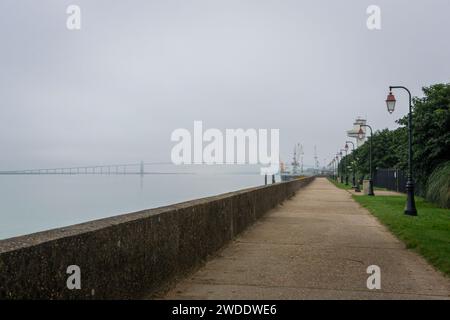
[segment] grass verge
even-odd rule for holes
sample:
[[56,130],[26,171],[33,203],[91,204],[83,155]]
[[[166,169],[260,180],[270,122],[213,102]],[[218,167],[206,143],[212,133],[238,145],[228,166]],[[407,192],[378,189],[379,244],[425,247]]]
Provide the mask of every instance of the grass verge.
[[350,183],[348,184],[350,185],[345,185],[345,183],[340,183],[339,181],[329,178],[328,179],[329,181],[337,187],[341,189],[346,189],[344,190],[352,189],[352,187]]
[[415,217],[408,216],[403,213],[406,199],[406,196],[377,196],[373,197],[365,196],[353,196],[354,200],[370,211],[382,223],[387,226],[389,230],[405,243],[408,248],[415,250],[434,266],[448,276],[450,276],[450,210],[440,208],[430,203],[419,197],[416,197],[416,204],[419,216]]

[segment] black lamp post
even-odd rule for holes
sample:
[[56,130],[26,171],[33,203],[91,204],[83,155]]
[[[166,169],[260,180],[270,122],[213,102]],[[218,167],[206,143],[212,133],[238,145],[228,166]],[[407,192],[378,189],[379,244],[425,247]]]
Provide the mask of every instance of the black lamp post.
[[348,185],[349,183],[348,166],[348,145],[346,144],[344,148],[345,154],[345,184]]
[[339,155],[340,157],[340,182],[343,183],[344,183],[344,170],[345,160],[343,163],[342,159],[343,161],[343,149],[340,149]]
[[332,166],[333,170],[333,180],[336,180],[336,158],[333,157],[333,160],[331,160],[331,164],[333,167]]
[[373,180],[372,161],[372,142],[373,132],[372,128],[368,125],[361,124],[360,127],[359,133],[359,138],[362,139],[364,138],[364,132],[362,129],[362,127],[367,127],[369,128],[371,133],[369,147],[369,173],[370,171],[369,178],[369,189],[368,194],[369,196],[373,196],[375,195],[373,189]]
[[354,170],[355,182],[356,183],[355,186],[355,192],[359,193],[360,191],[361,193],[360,186],[360,182],[358,178],[356,176],[356,166],[357,160],[356,158],[353,162],[354,166]]
[[406,187],[407,199],[404,213],[413,216],[417,216],[417,210],[415,205],[414,190],[414,183],[412,169],[412,97],[410,91],[406,87],[400,86],[389,86],[390,91],[387,97],[386,102],[387,108],[389,113],[393,113],[395,109],[396,100],[394,95],[392,93],[392,89],[403,89],[408,92],[409,98],[409,102],[408,125],[408,171]]
[[341,156],[340,153],[338,153],[336,154],[337,164],[337,174],[338,180],[337,178],[338,183],[340,180],[342,184],[343,179],[342,181],[342,168],[340,156]]
[[332,172],[332,177],[334,181],[334,158],[333,158],[330,163],[330,167],[329,168]]
[[[345,159],[342,165],[341,163],[341,168],[343,164],[342,177],[341,182],[342,183],[346,182],[345,183],[347,186],[348,184],[348,175],[347,170],[348,172],[347,165],[347,150],[343,149],[340,149],[340,154],[342,159]],[[343,156],[343,152],[345,152],[345,158]]]
[[[356,184],[355,171],[354,160],[352,163],[352,187],[356,189]],[[345,148],[348,149],[348,143],[351,143],[352,145],[352,151],[354,154],[355,148],[355,146],[353,142],[351,141],[346,141],[346,145]]]
[[336,178],[335,180],[338,181],[339,177],[339,158],[337,155],[334,157],[335,161],[335,172],[334,170]]

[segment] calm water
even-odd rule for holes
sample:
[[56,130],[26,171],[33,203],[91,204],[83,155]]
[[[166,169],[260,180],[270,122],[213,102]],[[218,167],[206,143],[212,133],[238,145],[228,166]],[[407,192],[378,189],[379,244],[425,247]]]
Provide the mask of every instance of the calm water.
[[148,208],[152,208],[198,198],[260,185],[264,183],[264,177],[258,174],[219,174],[205,173],[203,174],[148,174],[143,176],[137,175],[26,175],[0,176],[0,239],[26,234],[135,211]]

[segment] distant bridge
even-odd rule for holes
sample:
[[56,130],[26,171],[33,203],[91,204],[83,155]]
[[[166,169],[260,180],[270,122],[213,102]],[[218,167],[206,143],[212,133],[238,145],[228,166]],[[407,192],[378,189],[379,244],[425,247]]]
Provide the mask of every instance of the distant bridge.
[[54,174],[61,175],[65,174],[69,175],[74,174],[140,174],[142,175],[147,174],[163,173],[161,172],[151,172],[145,170],[145,166],[156,165],[169,165],[173,163],[169,162],[155,162],[149,163],[139,162],[141,163],[123,164],[103,165],[70,167],[50,168],[29,169],[21,170],[16,170],[0,171],[0,175],[38,175],[47,174],[49,175]]
[[[165,165],[169,165],[176,166],[171,162],[146,162],[141,161],[140,163],[120,164],[94,165],[70,167],[46,168],[25,169],[19,170],[6,170],[0,171],[0,175],[65,175],[88,174],[113,175],[134,175],[157,174],[193,174],[190,172],[172,172],[150,171],[146,171],[146,166]],[[232,164],[247,165],[251,163],[239,163],[238,162],[225,164],[228,165]],[[205,165],[208,163],[192,163],[198,165]],[[313,168],[313,166],[303,165],[307,168]]]

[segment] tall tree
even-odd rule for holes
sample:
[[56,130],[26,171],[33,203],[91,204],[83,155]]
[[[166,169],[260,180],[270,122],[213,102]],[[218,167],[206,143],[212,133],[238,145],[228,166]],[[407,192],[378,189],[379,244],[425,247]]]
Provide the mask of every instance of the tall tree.
[[[450,160],[450,83],[448,84],[438,84],[423,88],[424,98],[414,98],[413,117],[413,162],[416,182],[422,187],[424,187],[429,176],[434,169],[440,164],[447,160]],[[407,125],[407,116],[397,121],[403,125]]]

